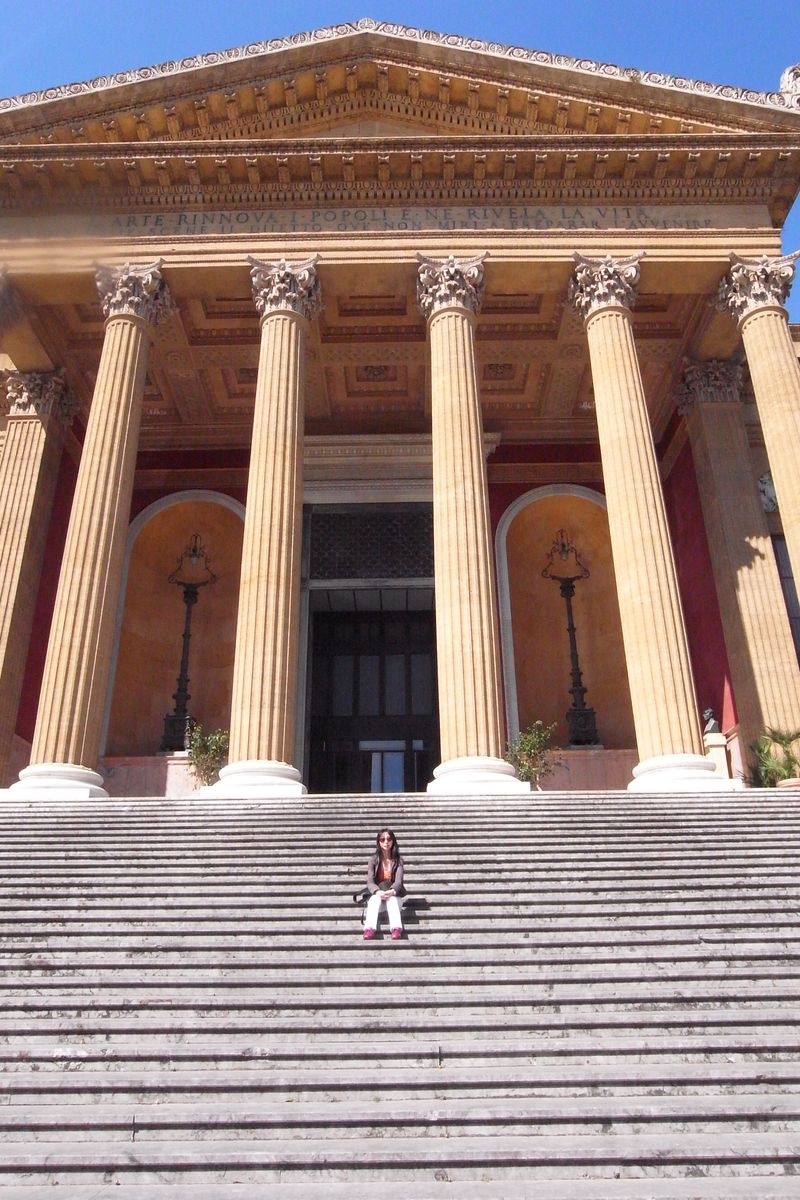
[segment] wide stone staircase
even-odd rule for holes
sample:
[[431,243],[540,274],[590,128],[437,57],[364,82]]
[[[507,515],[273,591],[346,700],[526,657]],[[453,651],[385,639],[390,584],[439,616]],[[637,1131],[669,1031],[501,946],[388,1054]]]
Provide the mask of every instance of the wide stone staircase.
[[[537,794],[527,799],[448,799],[419,796],[315,797],[282,803],[191,800],[3,801],[0,805],[0,1197],[139,1197],[352,1200],[372,1195],[475,1200],[722,1200],[800,1198],[800,793],[753,792],[715,797]],[[376,831],[386,823],[395,829],[408,864],[407,940],[364,942],[351,894],[360,887]]]

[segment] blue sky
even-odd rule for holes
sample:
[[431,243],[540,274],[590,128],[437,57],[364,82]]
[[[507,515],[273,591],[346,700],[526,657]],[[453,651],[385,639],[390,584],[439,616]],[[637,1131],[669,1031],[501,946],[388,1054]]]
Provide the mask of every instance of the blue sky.
[[[383,0],[374,8],[361,0],[355,6],[343,0],[296,0],[281,7],[251,0],[133,0],[129,3],[87,0],[0,0],[0,95],[7,96],[100,75],[347,21],[363,16],[464,35],[761,90],[776,90],[783,68],[800,60],[800,0],[616,0],[612,3],[563,0],[547,3],[513,0],[498,5],[470,0],[439,0],[437,4]],[[784,250],[800,250],[800,207],[797,203],[785,229]],[[793,319],[800,322],[800,285],[796,283],[790,309]]]

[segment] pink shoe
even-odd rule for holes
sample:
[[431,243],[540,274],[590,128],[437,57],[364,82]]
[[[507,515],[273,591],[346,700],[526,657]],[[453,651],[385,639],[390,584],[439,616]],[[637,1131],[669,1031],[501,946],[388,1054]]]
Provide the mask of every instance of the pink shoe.
[[392,940],[398,940],[402,939],[403,933],[402,928],[395,928],[391,930],[391,936],[390,934]]
[[363,938],[366,940],[374,939],[376,933],[375,928],[365,927],[363,931]]

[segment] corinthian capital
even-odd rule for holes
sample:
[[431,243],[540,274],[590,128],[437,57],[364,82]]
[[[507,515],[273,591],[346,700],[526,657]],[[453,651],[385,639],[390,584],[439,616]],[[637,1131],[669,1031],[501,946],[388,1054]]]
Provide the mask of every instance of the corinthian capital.
[[129,263],[116,267],[101,266],[97,269],[95,277],[105,319],[115,316],[127,316],[140,318],[149,323],[155,324],[166,318],[172,310],[172,302],[169,291],[161,275],[162,259],[145,266],[133,266]]
[[275,262],[268,262],[249,257],[253,297],[259,315],[263,317],[270,313],[282,311],[296,313],[311,322],[321,308],[321,285],[316,269],[317,256],[315,255],[301,262],[292,264],[283,259]]
[[53,415],[65,426],[69,425],[77,408],[77,402],[69,389],[63,371],[47,372],[39,371],[25,372],[9,371],[5,378],[9,416],[36,416],[43,418]]
[[568,287],[568,301],[583,319],[587,320],[594,312],[607,307],[633,307],[640,275],[641,254],[618,260],[608,255],[598,259],[590,259],[576,252],[574,256],[576,267]]
[[484,282],[483,255],[468,259],[457,259],[453,256],[443,259],[434,259],[419,255],[419,263],[417,285],[417,301],[423,316],[426,320],[442,309],[457,307],[464,308],[476,316],[480,310]]
[[731,253],[731,267],[727,276],[721,281],[717,296],[717,306],[720,311],[728,313],[739,321],[760,308],[782,307],[786,301],[795,273],[795,263],[800,251],[788,256],[773,258],[765,255],[755,259],[746,259]]
[[686,415],[694,405],[706,403],[739,403],[741,399],[741,386],[742,368],[740,363],[720,360],[694,361],[684,359],[682,380],[677,392],[677,403],[679,414]]

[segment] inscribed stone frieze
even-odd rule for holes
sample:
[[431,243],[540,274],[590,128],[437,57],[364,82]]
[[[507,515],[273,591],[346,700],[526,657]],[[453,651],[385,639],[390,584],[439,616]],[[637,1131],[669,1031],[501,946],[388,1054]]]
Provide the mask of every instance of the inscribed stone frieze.
[[759,205],[676,205],[672,206],[622,205],[544,206],[521,204],[509,206],[386,206],[249,209],[210,211],[177,211],[31,217],[0,217],[0,237],[122,236],[167,237],[215,237],[230,234],[319,234],[414,231],[425,232],[486,230],[511,231],[582,230],[698,230],[769,226],[767,209]]

